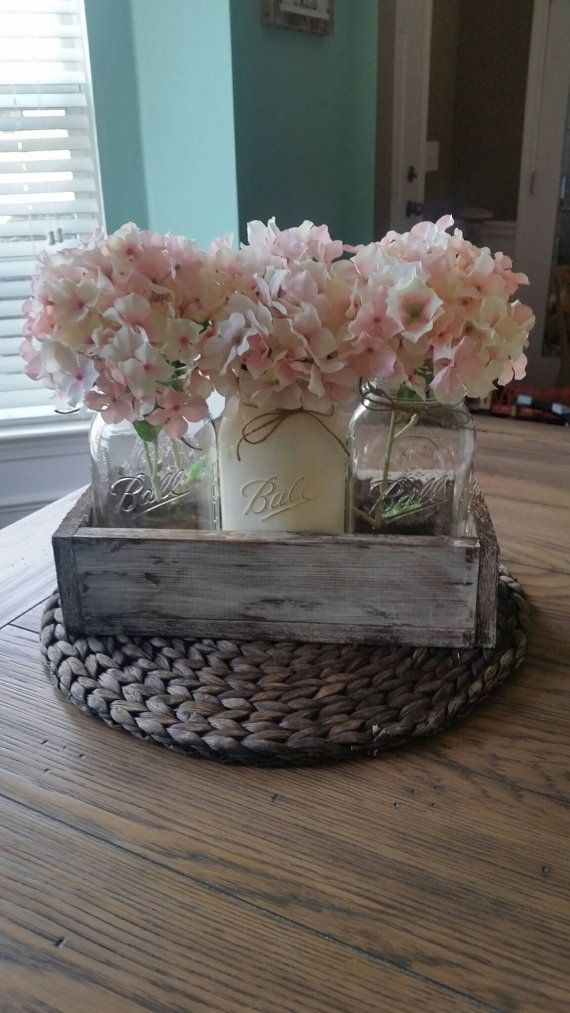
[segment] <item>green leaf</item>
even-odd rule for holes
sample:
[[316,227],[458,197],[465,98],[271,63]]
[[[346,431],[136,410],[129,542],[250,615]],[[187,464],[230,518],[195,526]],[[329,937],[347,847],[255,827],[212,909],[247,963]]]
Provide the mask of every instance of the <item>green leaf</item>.
[[145,420],[140,420],[132,423],[137,434],[145,443],[152,443],[156,441],[163,426],[158,425],[154,425]]
[[417,392],[406,384],[402,384],[399,389],[397,395],[397,400],[400,401],[414,403],[421,403],[423,400]]
[[187,475],[190,480],[193,480],[199,477],[204,469],[206,461],[206,457],[204,456],[194,462],[187,472]]

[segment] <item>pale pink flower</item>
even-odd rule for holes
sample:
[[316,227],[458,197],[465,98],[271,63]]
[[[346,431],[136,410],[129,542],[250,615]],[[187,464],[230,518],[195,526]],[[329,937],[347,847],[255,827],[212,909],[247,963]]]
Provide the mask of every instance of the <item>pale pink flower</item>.
[[[149,301],[138,293],[129,293],[128,295],[122,296],[115,300],[114,307],[120,322],[133,326],[137,325],[144,326],[146,321],[149,316],[151,308]],[[105,315],[110,316],[110,311]]]
[[288,347],[296,348],[300,357],[309,357],[316,363],[323,365],[326,360],[333,359],[337,349],[337,339],[329,329],[323,326],[316,309],[311,304],[305,304],[295,312],[290,322],[290,333],[284,340]]
[[349,332],[356,340],[365,333],[371,340],[375,338],[385,343],[401,331],[401,322],[389,315],[387,303],[388,288],[384,285],[380,285],[363,294],[361,304],[354,318],[349,325]]
[[270,366],[271,360],[271,351],[266,339],[259,332],[251,336],[248,340],[248,352],[245,363],[248,370],[252,377],[256,379],[260,377],[267,371]]
[[155,332],[161,353],[171,362],[180,362],[192,365],[198,356],[201,337],[203,329],[201,325],[192,320],[181,318],[169,318],[163,322],[161,340],[158,339],[158,327]]
[[136,350],[133,357],[120,364],[120,370],[124,376],[127,384],[135,396],[140,400],[149,401],[154,400],[157,384],[166,382],[172,375],[172,367],[158,351],[148,344],[141,344]]
[[26,336],[19,346],[20,353],[26,364],[25,368],[25,372],[27,376],[34,380],[41,379],[43,372],[43,363],[40,352],[42,347],[36,338]]
[[261,249],[264,253],[269,251],[273,248],[279,232],[275,222],[275,218],[271,218],[265,226],[261,221],[252,221],[247,224],[247,231],[248,245],[253,248]]
[[497,383],[501,386],[505,386],[514,379],[519,380],[523,379],[526,372],[527,358],[523,351],[516,361],[509,359],[505,364],[502,371],[497,379]]
[[[283,268],[275,269],[268,268],[267,277],[262,277],[258,275],[256,278],[256,285],[260,302],[269,312],[277,312],[284,317],[287,313],[287,309],[283,302],[279,300],[279,293],[282,282],[289,276],[289,272]],[[233,303],[235,298],[229,300]]]
[[98,355],[102,358],[116,364],[128,361],[133,358],[143,342],[145,333],[141,328],[124,325],[115,332],[108,330],[102,332],[97,338],[98,348]]
[[88,279],[77,282],[65,278],[57,279],[47,280],[38,293],[38,299],[51,309],[51,315],[56,325],[78,324],[86,318],[97,301],[99,292],[96,282]]
[[192,397],[185,391],[177,391],[170,387],[166,387],[158,392],[157,397],[158,408],[148,415],[147,419],[152,425],[162,425],[171,438],[181,438],[187,433],[189,423],[200,421],[208,416],[208,407],[204,398],[199,396]]
[[452,351],[450,360],[446,365],[442,359],[434,364],[435,375],[430,387],[440,402],[458,402],[465,396],[482,396],[481,389],[488,389],[488,385],[497,377],[496,365],[490,362],[484,350],[472,336],[466,334]]
[[411,229],[409,234],[411,239],[419,238],[429,247],[440,244],[441,236],[454,224],[453,217],[449,214],[441,217],[435,224],[431,222],[427,221],[416,223]]
[[97,389],[87,392],[84,400],[87,407],[100,413],[106,422],[114,424],[124,421],[134,422],[139,418],[140,406],[126,386],[118,382],[105,373],[101,373],[97,380]]
[[509,312],[520,327],[528,333],[531,331],[535,324],[535,317],[530,307],[523,304],[520,301],[516,300],[508,304],[509,308]]
[[54,343],[49,347],[44,345],[44,349],[47,354],[45,359],[48,370],[52,375],[53,384],[59,395],[73,407],[81,403],[85,394],[94,385],[97,375],[97,370],[92,360],[64,346]]
[[415,276],[402,286],[397,285],[388,292],[387,303],[388,311],[391,317],[400,323],[402,332],[406,337],[415,341],[431,329],[436,312],[442,304],[442,300],[434,292],[419,276]]
[[363,331],[353,342],[349,352],[345,353],[352,367],[360,377],[370,379],[387,379],[393,377],[396,371],[397,351],[392,345]]
[[467,321],[467,311],[462,305],[456,306],[451,305],[446,307],[436,316],[433,326],[429,334],[429,344],[434,360],[450,356],[453,345],[459,341]]
[[172,276],[181,283],[194,283],[201,269],[205,257],[196,242],[185,237],[176,235],[167,235],[165,239],[165,248],[170,260],[170,268]]
[[201,361],[206,371],[212,369],[222,375],[225,374],[234,360],[239,360],[249,347],[246,321],[242,313],[232,312],[228,319],[221,322],[216,332],[212,334],[205,333],[205,339],[203,344]]

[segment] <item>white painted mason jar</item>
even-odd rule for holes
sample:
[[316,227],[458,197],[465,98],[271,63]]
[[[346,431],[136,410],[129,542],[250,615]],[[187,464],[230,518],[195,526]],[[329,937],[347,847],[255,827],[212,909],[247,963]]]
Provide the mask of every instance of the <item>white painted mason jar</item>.
[[227,404],[220,425],[218,441],[222,530],[341,533],[345,531],[347,466],[346,435],[349,418],[337,409],[330,414],[305,411],[267,410],[245,405],[233,397]]

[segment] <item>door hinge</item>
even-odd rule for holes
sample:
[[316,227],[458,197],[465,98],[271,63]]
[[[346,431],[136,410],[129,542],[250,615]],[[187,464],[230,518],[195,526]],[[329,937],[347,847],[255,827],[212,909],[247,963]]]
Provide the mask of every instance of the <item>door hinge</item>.
[[535,170],[530,173],[529,187],[529,191],[530,195],[535,195],[537,174]]

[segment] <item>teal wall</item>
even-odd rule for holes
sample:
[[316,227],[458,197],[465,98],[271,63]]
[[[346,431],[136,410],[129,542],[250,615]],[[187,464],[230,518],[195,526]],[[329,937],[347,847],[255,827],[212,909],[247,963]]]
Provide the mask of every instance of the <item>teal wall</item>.
[[237,231],[237,205],[229,0],[131,0],[135,60],[138,80],[140,124],[145,172],[149,227],[161,231],[175,231],[191,237],[204,244],[226,231]]
[[335,35],[322,37],[260,25],[260,0],[85,0],[107,229],[113,230],[128,219],[159,231],[171,230],[191,236],[203,244],[225,231],[238,231],[238,207],[242,237],[247,219],[276,217],[283,228],[307,218],[330,225],[332,233],[348,242],[369,241],[373,225],[378,0],[336,0]]
[[86,0],[85,4],[93,87],[104,205],[107,230],[113,231],[126,221],[133,220],[142,227],[148,226],[146,190],[139,117],[137,79],[134,54],[129,0]]
[[350,243],[372,239],[373,221],[377,61],[378,0],[335,0],[336,25],[334,35],[322,37],[260,24],[260,0],[231,0],[237,174],[240,227],[243,235],[245,222],[253,218],[265,220],[274,214],[282,228],[307,218],[329,224],[333,234]]

